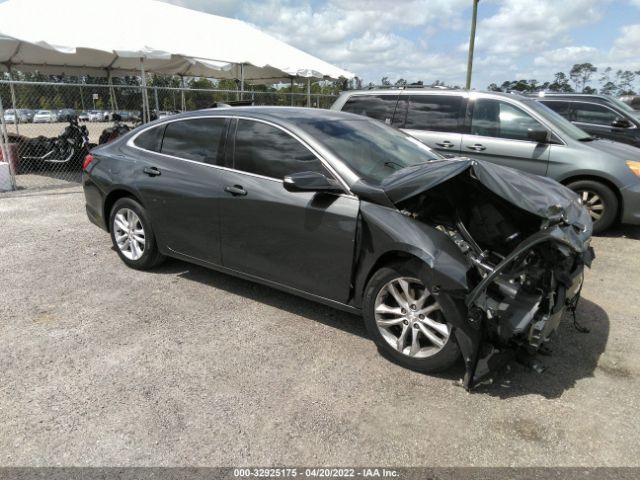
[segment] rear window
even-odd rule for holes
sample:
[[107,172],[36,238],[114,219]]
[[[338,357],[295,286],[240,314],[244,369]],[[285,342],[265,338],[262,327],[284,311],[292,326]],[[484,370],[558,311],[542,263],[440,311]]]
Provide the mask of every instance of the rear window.
[[137,147],[156,152],[159,152],[163,133],[165,125],[161,125],[145,131],[140,134],[135,138],[134,143]]
[[364,116],[378,120],[390,125],[391,124],[397,101],[399,95],[354,95],[348,100],[342,108],[342,111],[348,112]]

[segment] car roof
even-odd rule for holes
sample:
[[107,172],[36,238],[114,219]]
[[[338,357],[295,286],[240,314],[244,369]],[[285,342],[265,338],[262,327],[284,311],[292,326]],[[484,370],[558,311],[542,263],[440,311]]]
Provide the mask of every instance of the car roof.
[[240,106],[234,107],[210,108],[187,112],[171,115],[171,121],[184,118],[199,117],[204,113],[209,114],[217,114],[225,116],[238,116],[236,117],[248,116],[252,118],[295,125],[296,121],[303,120],[317,120],[321,119],[327,121],[345,119],[356,119],[360,120],[367,117],[364,117],[345,112],[323,109],[300,107],[249,106]]
[[358,90],[349,90],[341,93],[343,95],[383,95],[418,94],[431,95],[435,94],[442,95],[463,95],[461,96],[476,95],[488,97],[525,100],[529,98],[518,93],[513,93],[479,90],[454,89],[448,88],[414,88],[408,87],[406,88],[377,88]]

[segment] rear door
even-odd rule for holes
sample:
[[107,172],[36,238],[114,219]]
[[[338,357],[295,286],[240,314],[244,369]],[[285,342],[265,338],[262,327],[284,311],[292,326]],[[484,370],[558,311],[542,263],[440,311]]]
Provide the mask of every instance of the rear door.
[[550,153],[550,145],[546,143],[539,143],[529,140],[529,131],[537,129],[542,130],[548,130],[528,113],[516,105],[505,101],[489,98],[476,98],[469,101],[469,111],[468,115],[470,132],[462,136],[462,143],[461,154],[469,157],[488,161],[540,175],[546,174]]
[[198,118],[175,121],[144,132],[134,139],[134,144],[143,150],[139,156],[140,160],[136,178],[136,184],[146,208],[150,213],[154,228],[162,244],[179,254],[210,263],[220,264],[219,202],[223,194],[221,183],[219,163],[223,155],[228,121],[224,118]]
[[349,297],[357,217],[359,209],[359,200],[351,195],[339,193],[289,192],[283,186],[283,176],[298,172],[315,171],[332,176],[318,157],[296,138],[277,126],[259,121],[240,119],[237,123],[234,150],[234,168],[223,171],[221,190],[223,197],[220,203],[223,265],[234,270],[249,274],[309,293],[345,303]]
[[394,124],[398,125],[402,130],[423,142],[431,148],[440,152],[441,154],[455,156],[460,153],[466,103],[466,99],[459,95],[417,94],[408,93],[400,96],[394,119]]

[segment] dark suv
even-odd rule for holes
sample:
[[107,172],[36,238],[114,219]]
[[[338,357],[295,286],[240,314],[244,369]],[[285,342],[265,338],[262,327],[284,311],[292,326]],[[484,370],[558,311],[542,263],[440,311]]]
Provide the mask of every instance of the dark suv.
[[589,133],[597,137],[604,138],[640,147],[640,112],[635,110],[628,104],[607,95],[545,93],[538,96],[537,100],[547,106]]
[[576,192],[587,207],[594,223],[594,232],[601,232],[617,221],[632,224],[640,224],[640,149],[617,142],[595,138],[533,98],[508,93],[455,90],[406,88],[408,89],[376,89],[344,92],[330,108],[371,117],[398,128],[446,156],[463,156],[495,163],[551,178],[567,186]]

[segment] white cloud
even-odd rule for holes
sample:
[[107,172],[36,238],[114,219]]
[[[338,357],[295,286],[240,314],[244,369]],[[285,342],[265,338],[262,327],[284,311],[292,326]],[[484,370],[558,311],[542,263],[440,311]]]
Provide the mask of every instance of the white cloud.
[[593,47],[587,46],[568,46],[544,52],[533,60],[534,65],[544,67],[565,68],[576,63],[583,63],[588,62],[595,63],[594,58],[600,56],[599,50]]
[[[597,21],[603,15],[603,7],[611,0],[567,0],[560,2],[556,0],[539,0],[533,1],[511,0],[504,0],[496,14],[479,22],[476,41],[476,50],[493,54],[500,54],[513,56],[536,52],[553,45],[557,45],[557,40],[576,27]],[[467,44],[460,46],[461,51],[467,49]]]
[[[442,30],[456,30],[467,26],[463,19],[464,8],[469,6],[468,0],[409,0],[393,2],[386,0],[353,0],[346,2],[338,0],[329,0],[321,6],[314,7],[307,1],[277,0],[235,2],[235,10],[232,1],[210,2],[203,0],[168,0],[172,3],[213,13],[242,18],[264,31],[292,45],[338,66],[354,72],[367,81],[379,82],[382,76],[428,81],[440,80],[461,82],[464,76],[464,57],[452,63],[449,52],[435,53],[429,50],[430,37]],[[404,37],[403,32],[407,30],[417,30],[422,32],[416,42]]]

